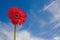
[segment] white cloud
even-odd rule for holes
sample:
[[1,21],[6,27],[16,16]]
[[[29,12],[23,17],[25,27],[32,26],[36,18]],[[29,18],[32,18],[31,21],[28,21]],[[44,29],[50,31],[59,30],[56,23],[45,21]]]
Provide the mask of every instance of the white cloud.
[[28,31],[22,31],[18,33],[17,36],[17,40],[43,40],[43,39],[35,37],[32,37]]
[[56,36],[52,39],[55,40],[60,40],[60,36]]
[[[2,22],[0,22],[0,40],[13,40],[13,29],[11,30],[10,28],[13,28],[13,26],[9,24],[9,25],[5,23]],[[30,34],[30,32],[26,30],[22,30],[22,31],[17,31],[17,35],[16,38],[17,40],[44,40],[42,38],[34,37]],[[11,26],[12,26],[12,27]]]
[[[45,38],[41,38],[41,37],[35,37],[31,35],[31,33],[28,30],[17,31],[17,36],[16,36],[16,40],[60,40],[60,36],[55,36],[52,39],[48,39],[48,38],[46,39]],[[10,29],[8,28],[11,28],[11,26],[14,27],[11,24],[9,24],[8,27],[6,23],[0,22],[1,24],[0,24],[0,40],[13,40],[13,37],[14,35],[13,35],[13,30]],[[6,28],[3,28],[3,27],[7,26]],[[3,26],[4,25],[4,26]],[[7,28],[7,29],[6,29]]]

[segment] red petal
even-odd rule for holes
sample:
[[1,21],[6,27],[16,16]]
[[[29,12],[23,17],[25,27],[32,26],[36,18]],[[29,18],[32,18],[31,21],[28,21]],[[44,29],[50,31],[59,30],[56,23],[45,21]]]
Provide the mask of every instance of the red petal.
[[[8,15],[7,13],[8,16],[11,20],[13,24],[22,24],[26,19],[26,13],[21,9],[16,8],[18,7],[13,7],[13,6],[9,8],[8,11]],[[19,18],[16,18],[15,16],[16,12],[19,16]]]

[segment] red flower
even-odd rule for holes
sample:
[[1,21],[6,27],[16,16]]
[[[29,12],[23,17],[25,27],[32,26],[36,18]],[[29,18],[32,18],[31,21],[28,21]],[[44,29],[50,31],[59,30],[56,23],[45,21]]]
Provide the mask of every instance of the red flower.
[[26,19],[26,14],[23,10],[16,7],[10,7],[8,10],[8,16],[11,20],[13,24],[22,24]]

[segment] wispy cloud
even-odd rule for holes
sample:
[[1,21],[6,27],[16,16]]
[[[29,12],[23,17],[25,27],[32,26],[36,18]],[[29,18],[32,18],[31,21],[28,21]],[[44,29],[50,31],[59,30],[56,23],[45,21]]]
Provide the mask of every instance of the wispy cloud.
[[53,1],[49,4],[48,5],[44,5],[44,7],[38,12],[42,12],[46,10],[52,6],[55,2],[55,0]]
[[56,2],[54,0],[51,4],[47,5],[46,4],[42,10],[44,11],[48,9],[50,7]]
[[42,8],[43,9],[38,12],[43,12],[47,10],[50,12],[51,12],[51,13],[53,16],[51,20],[49,21],[47,25],[53,23],[57,21],[59,21],[53,28],[54,29],[60,26],[60,21],[59,22],[60,19],[60,0],[55,0],[50,3],[51,4],[46,5]]
[[52,16],[53,14],[53,20],[52,18],[51,23],[58,21],[58,22],[53,29],[55,29],[60,26],[60,0],[55,0],[55,3],[47,9],[49,10],[47,11],[51,12]]
[[54,17],[58,19],[60,17],[59,13],[60,15],[60,4],[59,6],[60,2],[59,4],[60,1],[58,0],[56,0],[54,4],[50,7],[48,9],[54,16]]

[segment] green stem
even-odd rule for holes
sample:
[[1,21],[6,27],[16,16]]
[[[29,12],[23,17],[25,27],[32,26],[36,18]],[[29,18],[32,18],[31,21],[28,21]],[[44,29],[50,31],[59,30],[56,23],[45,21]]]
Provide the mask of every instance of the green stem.
[[16,25],[14,25],[14,40],[16,40]]

